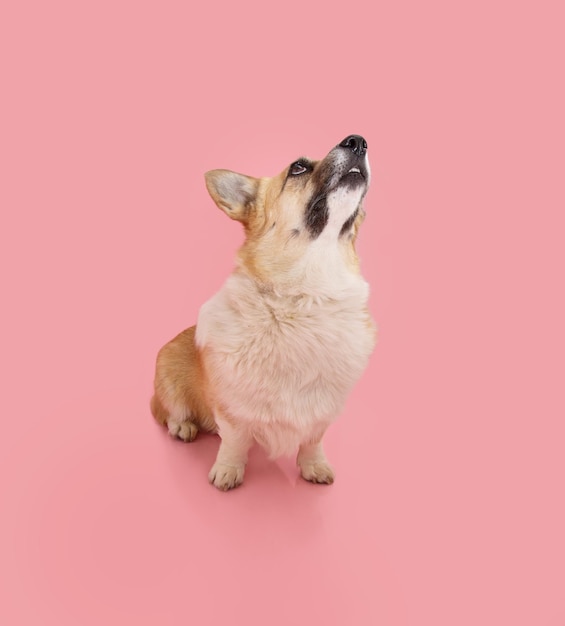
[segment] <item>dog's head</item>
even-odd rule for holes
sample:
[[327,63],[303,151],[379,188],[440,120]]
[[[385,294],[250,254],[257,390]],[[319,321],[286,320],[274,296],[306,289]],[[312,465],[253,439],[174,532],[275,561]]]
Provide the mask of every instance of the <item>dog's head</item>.
[[240,265],[264,282],[276,282],[277,278],[297,279],[297,263],[309,255],[308,250],[315,250],[313,256],[319,260],[331,249],[338,249],[348,265],[358,266],[353,244],[364,215],[362,202],[369,186],[370,172],[367,156],[367,142],[360,135],[350,135],[329,152],[325,158],[319,161],[302,158],[296,160],[275,177],[258,179],[226,170],[215,170],[205,173],[206,185],[213,200],[230,217],[243,223],[246,233],[246,240],[239,254]]

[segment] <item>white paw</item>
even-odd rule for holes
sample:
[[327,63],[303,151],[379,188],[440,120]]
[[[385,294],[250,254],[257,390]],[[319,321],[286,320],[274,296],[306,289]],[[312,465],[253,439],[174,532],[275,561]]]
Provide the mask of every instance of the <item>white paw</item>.
[[185,442],[192,442],[195,438],[198,432],[198,427],[193,422],[187,421],[177,422],[169,419],[167,423],[168,431],[171,436],[180,439]]
[[222,491],[226,491],[234,488],[241,484],[243,481],[245,466],[241,465],[234,466],[216,462],[210,471],[208,476],[209,482]]
[[335,476],[333,469],[327,461],[318,461],[316,462],[305,462],[300,464],[301,476],[306,480],[314,483],[327,484],[333,484]]

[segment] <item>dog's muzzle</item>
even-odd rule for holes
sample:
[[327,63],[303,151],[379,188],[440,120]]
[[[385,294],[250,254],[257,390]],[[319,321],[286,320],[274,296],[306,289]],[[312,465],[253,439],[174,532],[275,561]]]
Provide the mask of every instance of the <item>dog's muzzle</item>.
[[345,184],[351,187],[355,187],[361,184],[368,184],[369,180],[369,170],[367,158],[367,142],[361,135],[349,135],[332,150],[334,157],[334,174],[332,178],[332,186]]

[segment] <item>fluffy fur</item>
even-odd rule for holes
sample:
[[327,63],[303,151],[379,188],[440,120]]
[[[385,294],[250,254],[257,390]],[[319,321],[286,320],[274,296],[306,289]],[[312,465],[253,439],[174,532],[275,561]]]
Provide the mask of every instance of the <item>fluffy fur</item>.
[[370,180],[365,141],[356,135],[347,138],[320,161],[298,160],[275,177],[257,179],[221,169],[206,173],[206,184],[212,198],[225,213],[244,224],[247,239],[238,254],[236,268],[220,291],[201,307],[196,326],[187,329],[162,348],[158,356],[151,409],[156,419],[167,426],[171,435],[192,442],[199,429],[220,434],[221,442],[216,461],[209,474],[209,481],[224,491],[242,483],[249,448],[255,441],[264,447],[272,458],[298,452],[297,461],[303,478],[314,482],[331,483],[335,477],[322,448],[323,433],[340,412],[348,394],[364,369],[375,342],[375,329],[367,307],[368,286],[360,274],[354,242],[363,217],[362,203]]

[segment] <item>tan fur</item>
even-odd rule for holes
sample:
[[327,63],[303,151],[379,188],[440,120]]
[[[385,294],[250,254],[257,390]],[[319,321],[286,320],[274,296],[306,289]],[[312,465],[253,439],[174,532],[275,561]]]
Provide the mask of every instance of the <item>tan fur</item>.
[[151,411],[157,421],[165,426],[171,414],[180,407],[188,408],[187,419],[193,423],[200,429],[213,433],[216,429],[212,411],[206,399],[206,379],[203,371],[200,354],[194,343],[195,325],[182,332],[164,346],[158,353],[154,383],[155,393],[151,401]]

